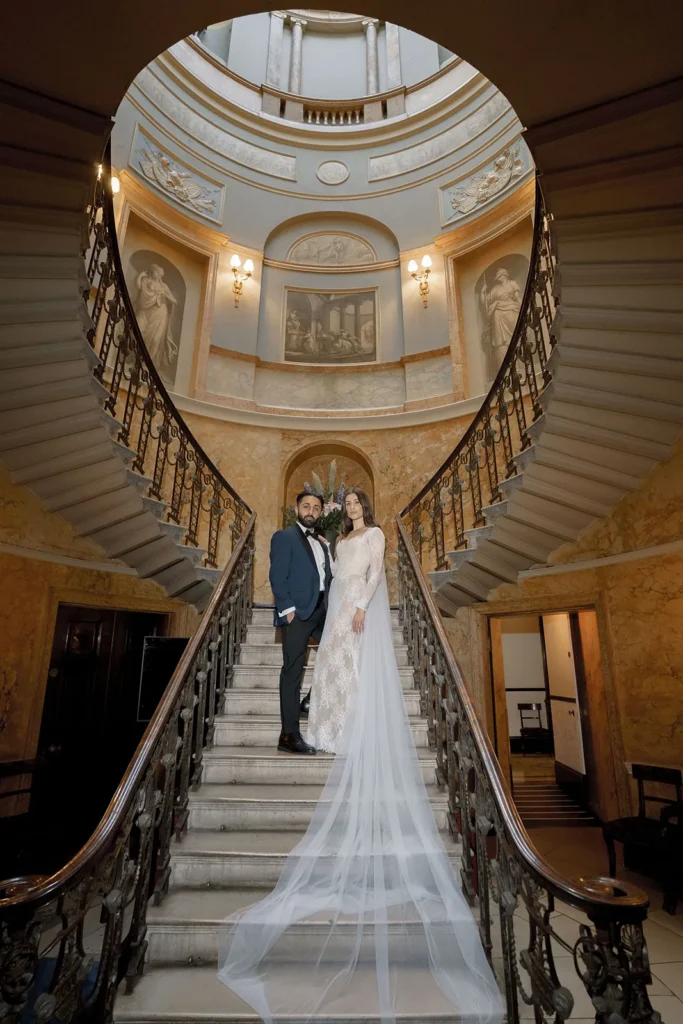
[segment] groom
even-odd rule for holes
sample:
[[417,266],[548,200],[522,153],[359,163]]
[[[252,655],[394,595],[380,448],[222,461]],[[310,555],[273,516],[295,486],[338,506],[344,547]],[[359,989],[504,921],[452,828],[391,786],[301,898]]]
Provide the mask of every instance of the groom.
[[305,491],[296,496],[297,522],[291,528],[276,532],[271,539],[270,566],[270,583],[275,599],[275,625],[282,628],[283,666],[280,677],[280,710],[282,726],[277,750],[298,754],[316,754],[316,749],[305,742],[300,734],[299,719],[301,711],[307,712],[307,698],[300,704],[300,690],[309,638],[320,640],[325,620],[328,594],[332,576],[328,544],[315,531],[314,527],[323,510],[323,498]]

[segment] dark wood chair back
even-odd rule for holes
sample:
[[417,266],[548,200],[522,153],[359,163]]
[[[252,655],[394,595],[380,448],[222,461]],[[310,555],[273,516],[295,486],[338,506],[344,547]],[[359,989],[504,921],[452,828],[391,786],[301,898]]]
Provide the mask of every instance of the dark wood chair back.
[[540,703],[518,703],[517,707],[520,715],[520,724],[522,729],[527,728],[542,729],[541,712],[543,705]]
[[[667,805],[683,802],[683,789],[682,774],[680,769],[669,768],[640,764],[632,764],[632,774],[637,783],[638,793],[638,817],[643,818],[647,816],[647,802]],[[644,785],[648,782],[673,786],[675,796],[669,799],[646,793]]]

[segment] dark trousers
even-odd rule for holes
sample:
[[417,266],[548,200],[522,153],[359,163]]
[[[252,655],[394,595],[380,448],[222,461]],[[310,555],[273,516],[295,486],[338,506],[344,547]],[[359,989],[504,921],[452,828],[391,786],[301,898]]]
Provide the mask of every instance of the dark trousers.
[[282,627],[283,666],[280,676],[280,709],[283,734],[295,733],[299,732],[299,721],[301,694],[301,684],[305,666],[305,660],[309,639],[320,640],[325,622],[326,610],[323,592],[311,617],[304,621],[295,616],[291,623]]

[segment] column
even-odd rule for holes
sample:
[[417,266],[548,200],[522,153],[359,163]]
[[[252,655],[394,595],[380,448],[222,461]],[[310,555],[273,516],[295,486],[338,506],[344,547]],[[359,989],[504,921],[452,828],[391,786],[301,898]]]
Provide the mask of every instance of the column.
[[390,90],[400,87],[402,83],[402,78],[400,56],[400,50],[399,27],[389,23],[385,23],[385,29],[387,68],[387,89]]
[[291,18],[292,28],[292,34],[291,53],[289,77],[289,93],[301,94],[302,62],[302,49],[303,31],[306,24],[305,20],[297,18]]
[[281,62],[284,25],[284,15],[278,12],[270,12],[270,26],[267,57],[266,76],[266,84],[272,86],[278,90],[282,88],[281,73]]
[[367,95],[374,95],[379,93],[378,57],[377,40],[377,21],[373,19],[369,19],[362,22],[366,36],[366,89]]

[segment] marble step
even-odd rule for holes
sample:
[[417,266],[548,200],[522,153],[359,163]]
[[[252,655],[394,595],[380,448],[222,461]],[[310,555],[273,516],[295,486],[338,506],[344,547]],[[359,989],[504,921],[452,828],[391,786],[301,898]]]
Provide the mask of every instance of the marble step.
[[[274,885],[279,878],[287,856],[303,837],[304,830],[262,831],[230,832],[193,830],[172,848],[170,889],[200,889],[261,888]],[[454,846],[449,851],[455,870],[460,850]],[[401,850],[396,856],[405,857],[410,855],[409,851]]]
[[[231,690],[226,691],[225,706],[225,714],[241,716],[262,715],[269,715],[276,716],[279,712],[279,693],[275,690],[271,691],[267,690]],[[420,695],[418,690],[408,690],[403,692],[407,714],[420,716]]]
[[[273,618],[274,612],[272,607],[254,607],[252,613],[252,626],[273,626]],[[391,612],[392,618],[392,625],[395,629],[399,629],[399,614],[398,609],[393,608]]]
[[[281,644],[281,631],[272,625],[272,612],[269,625],[254,625],[253,623],[247,628],[246,645]],[[402,646],[405,642],[403,631],[399,628],[393,629],[393,641],[395,646]]]
[[[283,659],[282,649],[279,644],[271,643],[256,644],[252,643],[246,643],[241,645],[240,654],[240,664],[247,666],[276,666],[281,667]],[[399,666],[406,666],[408,662],[408,653],[406,645],[395,646],[396,659]],[[308,652],[307,663],[310,667],[315,664],[317,649],[311,645]]]
[[[205,831],[214,830],[229,832],[240,831],[287,831],[307,828],[317,802],[323,791],[323,785],[285,784],[272,786],[254,785],[205,784],[190,794],[189,813],[189,828]],[[442,831],[447,830],[447,794],[433,783],[426,787],[438,827]]]
[[[277,689],[279,684],[280,668],[276,666],[253,666],[238,665],[234,666],[233,685],[234,689]],[[403,689],[411,689],[414,685],[414,672],[412,668],[406,666],[398,669]],[[313,677],[313,667],[306,667],[302,687],[307,688],[311,685]]]
[[[272,746],[276,748],[281,729],[280,716],[249,716],[239,717],[232,715],[228,717],[217,717],[215,723],[214,749],[218,754],[223,746],[251,747]],[[421,748],[428,746],[427,721],[420,717],[416,717],[410,720],[411,729],[415,746]],[[302,720],[302,733],[305,733],[304,724]]]
[[[149,907],[147,914],[147,939],[149,943],[146,965],[183,964],[195,967],[215,964],[222,926],[232,921],[245,908],[265,898],[269,889],[247,889],[225,890],[182,890],[171,892],[159,907]],[[320,938],[328,936],[329,926],[324,919],[318,923],[300,922],[290,927],[278,944],[277,961],[295,962],[312,942],[314,951],[319,946]],[[388,926],[393,952],[399,952],[397,943],[409,938],[411,933],[421,933],[422,923],[416,919]],[[337,935],[341,940],[342,952],[348,951],[349,931],[356,929],[355,923],[338,923],[326,949],[328,956]],[[375,952],[368,940],[372,935],[372,927],[369,923],[364,930],[364,938],[359,957],[364,960],[364,952]]]
[[[258,747],[213,748],[205,751],[203,759],[203,783],[209,784],[286,785],[294,784],[309,785],[321,785],[325,783],[334,758],[331,754],[303,755],[293,755],[277,751],[274,746]],[[429,785],[435,782],[435,757],[424,747],[417,752],[424,782]]]
[[[130,995],[118,994],[114,1010],[114,1021],[129,1024],[209,1024],[257,1024],[262,1018],[218,980],[215,965],[190,968],[172,965],[153,968],[144,974]],[[443,998],[430,972],[419,971],[406,967],[400,974],[397,981],[403,994],[410,999],[408,1012],[396,1016],[396,1024],[463,1024],[468,1018],[443,1005]],[[317,1024],[380,1024],[380,1018],[371,1011],[363,1012],[364,996],[370,1006],[374,1006],[376,984],[374,970],[371,978],[363,979],[359,972],[355,972],[352,999],[354,1005],[347,1011],[341,1010],[332,1015],[320,1014],[314,1018]],[[286,1024],[304,1024],[305,1019],[288,1016]]]

